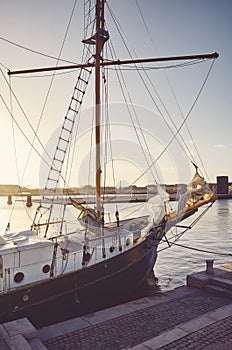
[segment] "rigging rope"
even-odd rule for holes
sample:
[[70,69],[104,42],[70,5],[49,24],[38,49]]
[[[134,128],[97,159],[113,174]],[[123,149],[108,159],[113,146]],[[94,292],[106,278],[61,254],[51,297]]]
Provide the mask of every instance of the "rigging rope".
[[[1,36],[0,35],[0,40],[1,40],[8,43],[12,45],[20,48],[35,54],[39,55],[56,60],[58,59],[58,58],[41,52],[36,50],[34,50],[25,46],[19,44],[9,40]],[[60,61],[67,63],[75,64],[77,63],[69,60],[59,58],[59,62]],[[6,68],[5,65],[4,67]]]
[[[164,149],[155,160],[151,166],[152,166],[159,160],[169,147],[176,138],[177,136],[180,132],[182,128],[185,124],[192,111],[195,106],[196,103],[199,98],[202,91],[208,79],[210,73],[214,64],[215,60],[213,60],[208,72],[202,85],[191,107],[189,111],[181,124],[176,131],[176,132],[170,140]],[[147,168],[138,178],[134,180],[133,184],[137,182],[141,177],[149,171],[149,168]]]
[[[122,71],[121,67],[118,67],[118,69],[115,69],[122,92],[125,103],[135,132],[137,139],[139,143],[146,162],[153,178],[155,183],[157,183],[157,181],[153,172],[152,167],[153,166],[149,166],[150,161],[151,161],[153,164],[153,160],[152,155],[149,148],[143,131],[133,104],[131,97],[127,88],[126,84]],[[120,72],[121,78],[122,80],[127,93],[128,98],[132,108],[134,116],[138,124],[139,128],[138,128],[142,137],[148,156],[146,155],[140,139],[139,134],[136,127],[135,128],[135,123],[133,119],[132,114],[130,110],[127,102],[125,93],[122,87],[122,83],[120,81],[118,72]],[[107,2],[107,5],[111,16],[114,22],[122,41],[128,52],[130,57],[132,58],[132,56],[129,50],[123,37],[122,37],[118,22],[112,12]],[[112,56],[116,57],[115,51],[112,45],[112,52],[113,52]],[[156,175],[159,180],[159,175],[156,168],[154,168]],[[148,157],[151,160],[149,161]]]
[[[211,202],[190,225],[185,227],[185,228],[182,232],[176,233],[178,234],[173,235],[172,239],[174,239],[174,241],[171,241],[171,239],[168,239],[166,235],[167,234],[164,234],[165,240],[161,240],[160,244],[165,243],[169,244],[167,245],[169,246],[158,250],[157,252],[159,252],[165,250],[170,247],[178,241],[184,234],[186,232],[190,229],[192,229],[197,223],[206,213],[212,206],[214,202]],[[178,228],[178,224],[177,223],[176,228]]]
[[[36,129],[34,129],[22,107],[16,96],[13,91],[10,84],[7,81],[2,71],[1,69],[1,71],[2,75],[15,99],[32,131],[34,136],[32,143],[27,137],[20,126],[18,122],[17,122],[7,106],[2,96],[1,97],[2,100],[6,108],[13,119],[15,123],[27,141],[31,146],[31,149],[27,159],[26,166],[27,166],[31,152],[32,148],[36,152],[43,161],[49,166],[51,165],[46,161],[35,147],[34,144],[35,140],[37,139],[43,150],[50,161],[52,161],[52,159],[50,155],[46,150],[38,136],[38,131],[45,108],[48,98],[49,93],[54,79],[54,74],[52,77],[45,100],[39,120],[38,124]],[[60,57],[62,52],[71,22],[74,12],[76,6],[77,0],[75,0],[72,10],[71,14],[66,30],[62,45],[59,53],[59,57]],[[58,66],[58,61],[57,64]]]
[[[53,82],[54,78],[54,74],[53,74],[47,93],[42,110],[36,130],[35,131],[33,127],[23,110],[16,96],[13,92],[10,79],[10,83],[7,82],[1,69],[1,72],[9,88],[10,92],[10,110],[8,107],[5,101],[2,96],[3,95],[0,96],[8,112],[11,116],[12,120],[12,124],[14,120],[14,122],[25,138],[30,145],[31,147],[27,158],[22,177],[21,181],[19,181],[19,177],[18,166],[16,151],[15,138],[14,139],[14,146],[16,158],[16,162],[18,182],[21,183],[22,181],[25,174],[26,169],[28,165],[32,150],[34,150],[45,163],[49,166],[51,165],[40,155],[39,151],[35,148],[34,144],[36,139],[38,140],[43,149],[46,153],[47,154],[50,161],[52,161],[50,156],[45,149],[45,148],[40,140],[37,135],[40,124],[45,108],[48,98]],[[33,132],[34,137],[33,138],[32,143],[23,131],[19,124],[14,117],[13,114],[12,95],[13,95],[22,112]],[[64,38],[60,49],[59,56],[57,62],[57,66],[59,62],[59,61],[67,36],[71,22],[74,12],[76,6],[77,0],[75,0],[74,3],[69,21],[66,29]]]
[[[158,50],[154,42],[151,34],[145,20],[141,9],[138,3],[138,0],[136,0],[136,4],[138,8],[142,21],[150,39],[152,44],[156,51],[159,56],[159,54]],[[196,145],[196,143],[193,138],[187,123],[185,125],[192,142],[194,148],[200,161],[202,167],[209,181],[209,175],[208,177],[207,172],[202,160],[202,159]],[[164,69],[164,74],[166,78],[171,91],[178,107],[180,113],[183,119],[184,119],[184,115],[183,113],[179,102],[172,86],[169,78],[166,71]],[[185,142],[185,146],[187,146],[187,149],[192,158],[192,160],[196,163],[198,162],[194,161],[194,157],[192,153],[186,143]],[[180,134],[181,139],[183,140],[182,136]]]
[[[26,140],[29,144],[34,150],[39,157],[49,166],[49,164],[42,156],[32,143],[28,137],[26,135],[15,118],[12,114],[8,106],[7,105],[7,104],[1,94],[0,97],[6,109],[16,125]],[[33,132],[35,132],[34,129]]]
[[[106,108],[105,112],[106,116],[106,123],[108,134],[107,140],[109,141],[109,145],[110,157],[112,173],[113,183],[114,188],[116,188],[116,181],[114,165],[113,153],[113,149],[111,133],[111,126],[109,117],[110,113],[109,112],[108,93],[108,80],[109,82],[108,75],[108,69],[103,69],[102,72],[102,78],[104,82],[105,88],[105,104]],[[106,46],[106,50],[107,48],[109,46]],[[107,71],[107,75],[106,73]]]
[[[88,179],[87,184],[90,185],[91,172],[92,156],[93,143],[94,135],[94,124],[95,120],[94,115],[94,109],[93,112],[92,119],[92,123],[90,139],[89,153],[90,155],[89,160],[88,175]],[[90,195],[87,197],[87,201],[91,200],[90,199],[90,197],[88,197],[92,194],[91,193],[87,193]]]
[[[72,168],[74,161],[75,155],[77,151],[78,150],[74,147],[73,146],[72,153],[71,155],[71,149],[72,139],[77,140],[77,135],[79,128],[80,123],[81,115],[82,104],[81,103],[79,114],[80,116],[77,121],[75,133],[74,138],[71,133],[70,138],[68,153],[67,160],[66,176],[63,177],[66,179],[68,178],[68,180],[66,180],[66,183],[69,183],[71,178],[71,174]],[[85,59],[88,61],[92,58],[90,58],[87,60],[87,56],[89,52],[89,50],[83,50],[83,55],[82,55],[84,58],[84,52],[85,54]],[[91,67],[90,72],[92,72],[92,68]],[[68,166],[69,168],[69,175],[68,172]],[[71,159],[70,163],[69,160],[69,159]]]
[[107,170],[108,152],[108,142],[110,146],[111,145],[110,132],[109,114],[108,105],[108,89],[107,91],[108,85],[105,76],[104,70],[102,70],[102,77],[103,81],[102,88],[105,98],[105,102],[104,106],[105,106],[104,110],[105,120],[105,131],[104,142],[105,146],[104,155],[104,189],[103,196],[105,196],[105,192],[107,179],[107,173],[106,168]]
[[[143,141],[145,145],[145,149],[147,150],[150,160],[153,161],[152,156],[147,143],[136,112],[128,89],[123,75],[119,66],[118,69],[115,69],[120,88],[121,88],[123,98],[129,115],[139,144],[140,144],[141,150],[148,167],[150,163],[141,142],[138,131],[136,127],[135,122],[133,119],[132,113],[129,107],[129,105],[127,99],[128,98],[133,112],[133,114],[138,124],[138,128],[142,136]],[[155,183],[157,183],[157,181],[154,175],[153,170],[150,166],[149,170],[150,170]],[[112,45],[111,51],[114,55],[115,57],[115,52],[113,47]],[[156,174],[158,179],[159,179],[159,175],[155,167]],[[128,97],[125,97],[127,92]],[[126,89],[126,93],[125,92]]]
[[[91,7],[91,0],[84,2],[84,38],[86,38],[90,30],[91,36],[93,32],[95,27],[95,12],[92,10],[95,10],[95,5]],[[84,47],[82,53],[82,58],[81,62],[89,62],[93,56],[94,47],[89,48],[89,45],[84,45]],[[75,152],[77,151],[74,146],[72,153],[72,155],[70,155],[71,149],[71,143],[70,141],[69,153],[68,151],[68,156],[71,160],[70,164],[67,160],[67,164],[69,167],[69,178],[68,182],[70,182],[71,176],[72,167],[74,162]],[[90,159],[89,164],[88,179],[87,183],[89,184],[90,182],[90,178],[91,170],[90,172],[91,158],[91,152],[93,140],[93,126],[92,124],[91,132],[92,134],[90,138]],[[76,140],[80,122],[81,114],[80,112],[80,116],[77,123],[76,128],[74,139]],[[92,68],[90,68],[91,73],[92,72]],[[82,106],[81,104],[80,108],[81,110]],[[93,17],[94,19],[91,18]]]
[[[34,144],[36,136],[38,132],[47,103],[51,90],[55,78],[55,74],[53,72],[50,83],[48,87],[47,93],[45,97],[44,103],[42,109],[37,125],[35,132],[35,134],[33,140],[33,144]],[[75,0],[73,5],[69,20],[66,28],[64,36],[59,52],[56,64],[56,68],[58,66],[62,52],[64,47],[69,30],[73,16],[76,7],[77,1],[78,0]],[[31,151],[30,150],[27,163],[28,163],[30,155],[31,155]],[[50,156],[49,159],[51,160]]]
[[[203,59],[205,60],[199,59],[194,59],[194,60],[182,63],[176,64],[165,65],[157,66],[144,66],[144,63],[141,63],[138,67],[139,63],[134,64],[134,68],[131,64],[120,66],[122,71],[134,71],[134,70],[138,71],[143,70],[141,71],[156,70],[164,70],[178,68],[183,68],[194,65],[204,63],[211,60],[212,59]],[[109,70],[115,70],[116,68],[109,66]],[[105,61],[112,62],[113,62],[113,60],[107,60]],[[137,54],[136,57],[138,57]]]
[[[13,140],[13,145],[15,157],[16,172],[17,176],[17,181],[19,185],[17,191],[17,195],[21,192],[21,188],[20,187],[22,180],[20,180],[19,175],[19,167],[17,155],[16,141],[15,136],[15,132],[14,121],[12,117],[11,121]],[[13,116],[13,106],[12,95],[11,80],[10,78],[9,87],[10,108],[10,112]],[[7,227],[5,233],[9,230],[7,229],[10,228],[10,224],[13,213],[16,205],[16,201],[14,201],[13,204],[13,206],[10,212],[10,215],[9,215]],[[32,219],[26,207],[24,201],[23,203],[24,207],[29,218]],[[23,179],[23,176],[22,177]]]
[[185,245],[173,242],[171,245],[175,245],[186,249],[202,252],[210,254],[218,255],[223,256],[232,256],[232,253],[225,253],[217,252],[209,250],[202,249],[194,247],[190,247]]
[[[17,127],[25,139],[29,144],[31,147],[43,162],[49,167],[50,167],[50,163],[46,160],[30,140],[25,133],[21,127],[19,123],[11,112],[6,102],[1,94],[0,93],[0,97],[8,113],[11,117]],[[7,84],[11,89],[11,93],[12,93],[19,107],[27,121],[35,137],[39,143],[43,150],[43,151],[52,163],[52,159],[51,156],[43,145],[41,141],[29,120],[19,101],[13,91],[6,79],[1,69],[0,70]],[[62,175],[60,175],[64,182],[66,184],[65,180]]]
[[[183,122],[179,128],[176,127],[174,122],[167,110],[161,98],[148,77],[147,77],[153,87],[154,90],[160,101],[165,109],[165,110],[172,122],[175,127],[176,131],[176,133],[173,132],[166,120],[162,112],[159,107],[155,101],[144,80],[141,74],[137,68],[139,66],[135,65],[135,69],[137,69],[139,75],[152,100],[163,119],[169,129],[173,135],[174,136],[171,140],[170,142],[161,153],[157,159],[146,169],[147,170],[140,175],[137,179],[136,178],[132,184],[133,185],[134,184],[146,174],[150,169],[166,151],[169,146],[173,141],[175,138],[178,143],[188,158],[191,160],[191,159],[186,151],[183,147],[183,146],[178,139],[177,136],[181,138],[187,149],[189,149],[188,148],[185,142],[180,134],[180,131],[185,123],[197,100],[199,96],[198,95],[189,111],[189,112],[185,118],[183,118]],[[107,2],[108,9],[109,7],[109,12],[114,22],[120,36],[131,58],[131,55],[127,45],[121,33],[123,31],[121,27],[115,17]],[[142,66],[141,68],[144,72],[145,74],[145,70]],[[201,89],[202,89],[206,81],[205,81]],[[209,71],[211,71],[212,65],[211,66]],[[193,156],[192,159],[194,159]]]

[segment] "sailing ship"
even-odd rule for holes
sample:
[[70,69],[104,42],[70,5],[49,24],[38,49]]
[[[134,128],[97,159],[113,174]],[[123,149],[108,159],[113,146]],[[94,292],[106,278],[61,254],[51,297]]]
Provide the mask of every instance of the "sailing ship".
[[[128,295],[140,285],[152,271],[156,261],[158,245],[164,240],[168,242],[167,235],[172,228],[178,229],[179,223],[197,213],[200,207],[208,208],[216,199],[215,195],[199,172],[195,164],[195,173],[186,191],[182,193],[175,209],[171,209],[168,192],[155,182],[156,193],[150,196],[147,205],[152,211],[122,219],[117,204],[115,208],[115,220],[108,220],[105,211],[106,204],[103,186],[102,128],[107,135],[106,125],[101,122],[101,92],[107,78],[104,69],[117,66],[130,65],[137,67],[147,62],[214,59],[218,57],[217,53],[200,55],[111,61],[104,58],[104,50],[110,37],[105,25],[105,0],[96,0],[94,8],[95,21],[87,20],[86,37],[82,41],[85,50],[84,62],[80,64],[10,72],[10,75],[64,69],[78,69],[79,73],[68,110],[63,123],[51,163],[45,188],[31,227],[21,232],[10,232],[9,224],[5,233],[0,236],[0,321],[4,322],[27,316],[35,323],[42,314],[47,320],[56,313],[74,310],[77,316],[93,308],[97,302],[105,299],[116,300],[121,296]],[[96,172],[95,193],[96,204],[91,206],[65,191],[65,199],[61,199],[60,180],[67,186],[63,171],[75,127],[80,118],[82,105],[91,75],[95,69],[95,164]],[[68,205],[73,207],[78,212],[75,228],[69,231],[66,215]],[[188,227],[183,225],[179,225],[185,232]],[[150,162],[149,169],[155,163]]]

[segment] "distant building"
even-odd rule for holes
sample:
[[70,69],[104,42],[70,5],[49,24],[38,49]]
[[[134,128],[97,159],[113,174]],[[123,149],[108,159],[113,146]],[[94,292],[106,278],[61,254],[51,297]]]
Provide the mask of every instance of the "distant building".
[[228,182],[228,176],[217,176],[217,194],[228,194],[229,185]]

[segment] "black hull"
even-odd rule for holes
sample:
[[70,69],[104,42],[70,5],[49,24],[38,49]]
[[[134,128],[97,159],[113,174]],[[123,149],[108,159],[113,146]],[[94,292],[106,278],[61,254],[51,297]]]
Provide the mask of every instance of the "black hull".
[[138,285],[142,283],[152,270],[156,260],[158,242],[149,237],[131,249],[116,256],[99,263],[65,275],[36,284],[34,284],[0,296],[0,323],[23,317],[28,317],[33,324],[39,326],[68,318],[82,315],[120,302],[121,298],[128,296],[135,290]]

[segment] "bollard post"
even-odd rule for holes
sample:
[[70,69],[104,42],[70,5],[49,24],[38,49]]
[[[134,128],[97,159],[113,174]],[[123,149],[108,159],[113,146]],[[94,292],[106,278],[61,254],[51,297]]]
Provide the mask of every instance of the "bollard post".
[[26,205],[27,207],[31,207],[32,206],[32,202],[31,195],[27,195],[27,200]]
[[7,204],[10,205],[12,204],[12,197],[13,196],[9,195],[8,196]]
[[206,262],[206,274],[213,275],[214,273],[213,263],[214,265],[214,259],[207,259]]

